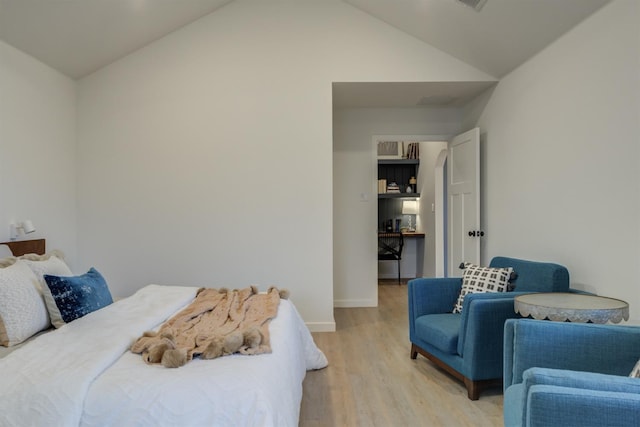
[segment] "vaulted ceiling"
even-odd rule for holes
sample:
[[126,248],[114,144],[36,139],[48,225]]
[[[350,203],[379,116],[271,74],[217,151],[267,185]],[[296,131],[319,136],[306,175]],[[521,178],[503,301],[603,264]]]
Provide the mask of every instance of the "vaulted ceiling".
[[348,3],[393,26],[495,77],[500,78],[524,62],[600,8],[610,0],[488,0],[479,12],[455,0],[344,0]]
[[233,0],[0,0],[0,39],[74,79],[81,78],[138,49],[216,10]]
[[[233,0],[0,0],[0,39],[73,78],[80,78],[225,5]],[[607,3],[610,0],[488,0],[480,12],[453,0],[342,0],[347,3],[485,72],[498,78],[512,70]]]
[[[79,79],[192,22],[236,0],[0,0],[0,39],[74,79]],[[340,0],[499,79],[531,57],[611,0],[487,0],[482,9],[478,11],[455,0]],[[460,107],[495,83],[491,82],[383,82],[377,83],[343,82],[333,84],[333,108],[383,108]]]

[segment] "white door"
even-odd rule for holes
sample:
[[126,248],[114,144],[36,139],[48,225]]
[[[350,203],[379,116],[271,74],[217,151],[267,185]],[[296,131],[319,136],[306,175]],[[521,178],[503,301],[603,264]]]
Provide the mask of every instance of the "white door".
[[448,223],[448,277],[454,277],[462,275],[459,269],[460,263],[465,262],[480,263],[480,237],[484,234],[480,229],[480,169],[479,128],[475,128],[455,137],[449,142],[447,165]]

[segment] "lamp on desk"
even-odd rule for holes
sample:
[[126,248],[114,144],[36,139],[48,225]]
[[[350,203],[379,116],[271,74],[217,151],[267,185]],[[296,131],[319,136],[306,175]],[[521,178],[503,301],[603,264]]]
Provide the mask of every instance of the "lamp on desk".
[[408,227],[408,231],[416,231],[412,224],[412,215],[418,215],[418,202],[415,200],[405,200],[402,204],[402,215],[408,215],[409,217]]

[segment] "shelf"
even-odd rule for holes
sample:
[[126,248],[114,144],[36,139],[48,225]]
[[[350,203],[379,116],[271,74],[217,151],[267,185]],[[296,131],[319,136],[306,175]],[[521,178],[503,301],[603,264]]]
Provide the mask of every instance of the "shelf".
[[379,159],[378,162],[379,165],[417,165],[421,162],[420,161],[419,159]]
[[420,193],[382,193],[378,194],[378,199],[387,199],[406,198],[410,198],[414,199],[420,197]]

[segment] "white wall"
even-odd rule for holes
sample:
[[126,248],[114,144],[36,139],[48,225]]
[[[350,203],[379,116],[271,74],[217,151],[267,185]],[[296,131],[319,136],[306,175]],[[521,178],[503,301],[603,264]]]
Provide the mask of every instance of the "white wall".
[[478,122],[483,134],[483,228],[486,232],[484,262],[496,255],[506,255],[530,259],[554,261],[568,266],[573,287],[629,301],[633,320],[640,324],[640,86],[640,3],[634,0],[617,0],[608,5],[525,64],[504,78],[491,94]]
[[[397,109],[373,109],[338,109],[334,111],[333,175],[334,207],[334,232],[333,236],[334,258],[334,297],[336,306],[346,307],[355,306],[377,306],[377,263],[377,170],[372,138],[375,135],[453,135],[459,132],[462,114],[456,109],[419,108]],[[425,254],[434,242],[427,236]],[[360,201],[361,193],[369,194],[369,202]]]
[[48,249],[58,248],[64,251],[70,264],[73,269],[76,253],[76,200],[75,125],[76,101],[75,83],[65,76],[10,46],[0,40],[0,241],[9,240],[9,223],[30,218],[37,231],[26,236],[20,235],[19,240],[46,238]]
[[410,81],[491,80],[488,76],[338,0],[237,0],[204,18],[81,80],[79,87],[79,249],[83,266],[100,263],[116,295],[125,295],[150,282],[235,287],[256,283],[263,287],[271,284],[290,289],[292,298],[311,329],[333,329],[332,116],[331,85],[332,81]]

